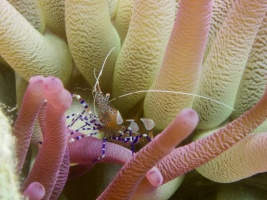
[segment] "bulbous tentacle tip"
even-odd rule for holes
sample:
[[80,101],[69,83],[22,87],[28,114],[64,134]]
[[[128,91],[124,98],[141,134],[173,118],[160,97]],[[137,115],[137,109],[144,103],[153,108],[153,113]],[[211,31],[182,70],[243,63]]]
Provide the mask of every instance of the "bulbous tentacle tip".
[[45,79],[44,90],[44,96],[49,103],[51,105],[56,109],[64,111],[70,107],[72,103],[72,99],[71,95],[64,87],[60,79],[50,76],[52,77],[48,77]]
[[190,118],[193,122],[194,120],[194,123],[197,123],[199,119],[198,116],[197,112],[191,108],[186,108],[182,110],[179,114],[180,115],[182,115],[184,119]]
[[185,108],[187,109],[184,109],[179,113],[178,114],[164,131],[160,134],[155,137],[153,141],[157,142],[160,149],[167,152],[172,151],[175,146],[176,146],[187,137],[189,136],[196,127],[199,119],[197,114],[194,110],[190,108]]
[[57,78],[52,76],[50,76],[48,77],[45,78],[45,83],[44,88],[46,93],[47,92],[51,94],[54,93],[52,94],[56,94],[59,93],[63,88],[64,90],[64,87],[60,79]]
[[160,187],[158,186],[162,185],[163,181],[163,177],[161,173],[157,167],[153,167],[152,169],[147,172],[146,177],[152,186],[156,187]]
[[36,75],[38,76],[34,76],[30,78],[29,83],[32,84],[35,82],[40,81],[44,81],[45,79],[46,78],[40,75]]
[[45,193],[45,189],[43,185],[41,183],[37,182],[32,182],[23,193],[23,194],[26,198],[27,196],[29,200],[40,200],[44,197]]

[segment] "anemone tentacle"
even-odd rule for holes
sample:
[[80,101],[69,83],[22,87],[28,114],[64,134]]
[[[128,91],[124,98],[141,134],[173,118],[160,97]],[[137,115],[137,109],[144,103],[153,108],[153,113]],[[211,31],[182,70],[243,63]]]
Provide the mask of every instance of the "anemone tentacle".
[[37,118],[39,111],[41,108],[44,102],[43,94],[42,93],[43,83],[44,79],[41,77],[35,77],[30,80],[30,83],[26,91],[21,109],[18,116],[14,126],[13,129],[13,133],[15,136],[17,140],[17,147],[16,152],[17,150],[18,163],[17,168],[19,173],[21,171],[29,146],[31,137],[32,135],[34,124]]
[[[149,88],[153,82],[153,81],[159,70],[163,57],[164,50],[167,44],[175,18],[175,1],[171,0],[158,0],[160,1],[148,0],[146,1],[138,0],[133,2],[133,6],[131,22],[130,22],[127,34],[116,62],[112,88],[112,96],[117,97],[123,94],[140,90],[145,90]],[[133,108],[144,98],[145,94],[138,94],[130,96],[123,100],[119,99],[114,101],[114,105],[120,108],[120,111],[123,116],[132,117],[137,114],[138,109]]]
[[[194,129],[197,125],[198,119],[196,112],[191,109],[185,109],[180,112],[170,125],[160,134],[155,138],[147,145],[138,152],[130,161],[126,163],[117,175],[106,189],[98,198],[99,200],[106,199],[129,199],[135,190],[147,171],[153,167],[157,162],[172,151],[174,147],[187,137]],[[158,186],[162,184],[162,180],[155,178],[157,179],[153,180],[158,182]],[[157,178],[158,174],[151,170],[152,179],[155,174]],[[178,131],[181,134],[177,134]]]
[[42,92],[43,98],[47,100],[45,112],[46,123],[43,143],[37,155],[35,162],[29,175],[23,184],[23,188],[26,188],[31,183],[36,181],[40,183],[44,186],[46,191],[44,199],[49,199],[51,195],[56,183],[58,178],[58,173],[62,163],[65,154],[68,138],[67,134],[66,118],[64,113],[71,104],[72,98],[69,92],[65,90],[60,80],[54,77],[49,77],[45,78],[38,76],[32,84],[38,83],[38,79],[42,79]]
[[54,76],[58,77],[63,81],[65,85],[69,82],[72,68],[72,60],[69,49],[65,41],[59,37],[49,32],[45,32],[43,35],[34,28],[14,7],[5,0],[0,0],[0,24],[1,28],[0,33],[0,54],[9,65],[27,81],[33,76],[40,74],[44,76]]
[[210,160],[214,158],[234,145],[255,129],[264,122],[267,117],[267,91],[265,91],[264,95],[257,104],[245,113],[235,120],[217,131],[211,135],[202,139],[196,141],[182,147],[175,149],[172,153],[165,157],[159,162],[157,166],[160,170],[164,178],[164,182],[168,182],[176,177],[186,173],[202,165]]
[[42,184],[41,184],[38,182],[32,182],[23,193],[23,195],[27,198],[31,200],[39,200],[43,198],[45,194],[45,189]]
[[[196,93],[197,88],[199,81],[203,58],[209,31],[212,12],[211,14],[213,0],[203,0],[195,2],[183,0],[180,3],[179,10],[165,53],[158,75],[155,79],[153,84],[150,89],[153,90],[164,90],[177,91],[191,93]],[[144,104],[144,109],[145,117],[153,119],[155,121],[156,127],[160,131],[164,129],[183,108],[192,107],[194,97],[187,95],[173,95],[170,93],[147,93]]]
[[198,172],[205,177],[216,182],[224,183],[228,183],[237,181],[251,176],[255,174],[267,171],[266,142],[267,133],[255,133],[247,136],[242,140],[232,147],[215,158],[196,169]]
[[104,92],[110,92],[110,86],[112,83],[112,78],[116,60],[121,46],[119,37],[117,32],[112,24],[109,14],[108,4],[106,0],[78,0],[76,1],[66,0],[65,6],[66,22],[66,30],[69,47],[75,63],[91,87],[94,87],[96,80],[94,76],[98,74],[108,52],[114,47],[116,47],[107,60],[102,76],[100,79],[100,83],[101,87]]
[[267,72],[267,45],[266,47],[267,41],[267,12],[260,27],[260,28],[257,34],[250,52],[242,78],[239,85],[234,107],[235,111],[230,115],[231,119],[235,119],[240,115],[256,104],[263,94],[265,89],[265,85]]
[[[198,87],[198,95],[207,96],[220,101],[232,107],[234,106],[236,94],[243,74],[250,51],[257,33],[267,10],[267,1],[263,0],[254,0],[252,1],[240,0],[234,2],[232,7],[222,25],[211,48],[203,66],[200,83]],[[193,107],[198,113],[200,117],[200,121],[198,127],[200,129],[207,129],[216,127],[226,120],[230,115],[232,111],[226,109],[222,106],[206,100],[205,99],[195,98],[193,103]]]

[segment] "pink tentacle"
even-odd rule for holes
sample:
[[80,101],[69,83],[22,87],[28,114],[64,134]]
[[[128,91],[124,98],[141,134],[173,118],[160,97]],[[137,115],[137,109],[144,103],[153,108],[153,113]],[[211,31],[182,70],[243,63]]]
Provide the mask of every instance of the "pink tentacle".
[[67,143],[67,133],[66,118],[64,113],[71,104],[72,98],[69,92],[63,88],[63,86],[60,80],[56,78],[52,77],[47,77],[44,82],[43,89],[43,95],[47,102],[45,117],[46,124],[45,125],[45,135],[43,143],[41,148],[37,156],[32,170],[27,178],[24,183],[23,188],[27,187],[31,182],[37,181],[41,183],[46,189],[46,193],[44,199],[49,199],[51,195],[58,177],[59,170],[64,157]]
[[[72,163],[79,163],[80,165],[72,167],[70,174],[69,179],[74,179],[82,175],[91,169],[95,165],[95,161],[101,154],[102,140],[92,137],[86,137],[86,138],[74,142],[69,144],[70,150],[70,159]],[[123,165],[131,159],[132,159],[132,152],[128,149],[124,147],[110,142],[106,142],[106,148],[105,158],[97,162],[108,163],[114,163]],[[154,166],[147,174],[146,176],[152,185],[157,186],[159,177],[162,178],[159,170]],[[151,176],[152,172],[158,174]]]
[[[196,112],[191,109],[185,109],[179,114],[167,128],[146,146],[139,151],[130,161],[126,163],[117,175],[112,182],[100,196],[98,199],[112,199],[116,200],[117,199],[121,200],[125,199],[129,199],[135,190],[147,171],[148,171],[161,159],[173,151],[174,147],[187,137],[193,130],[197,126],[198,118]],[[155,173],[156,177],[159,174]]]
[[191,143],[185,146],[176,149],[170,154],[164,158],[159,162],[157,166],[160,170],[164,178],[164,183],[169,181],[179,176],[200,166],[205,163],[214,158],[235,144],[242,139],[260,125],[267,117],[267,90],[259,102],[253,107],[248,111],[235,120],[224,127],[220,129],[213,134],[209,136]]
[[[99,139],[92,137],[85,137],[84,139],[73,142],[68,144],[70,151],[70,161],[71,163],[75,163],[86,164],[87,166],[91,163],[92,167],[95,163],[94,162],[97,158],[101,156],[102,149],[102,145],[103,141]],[[102,162],[110,162],[120,164],[124,164],[129,160],[132,158],[132,152],[128,149],[122,146],[113,143],[107,142],[106,143],[106,151],[105,158],[99,161]]]
[[17,140],[17,147],[16,152],[18,159],[17,171],[20,173],[28,150],[34,126],[34,124],[38,115],[39,111],[42,106],[44,102],[44,99],[42,93],[43,92],[42,88],[44,80],[44,77],[40,76],[36,76],[36,77],[31,78],[29,82],[29,85],[24,96],[21,108],[13,129],[13,133],[15,136]]
[[52,193],[50,197],[50,200],[57,200],[63,189],[66,183],[68,177],[70,165],[70,161],[69,152],[68,146],[66,146],[66,148],[63,160],[59,169],[59,172],[55,186]]
[[45,189],[42,184],[41,184],[38,182],[34,182],[30,184],[24,192],[23,195],[26,197],[30,200],[40,200],[44,197],[45,193]]

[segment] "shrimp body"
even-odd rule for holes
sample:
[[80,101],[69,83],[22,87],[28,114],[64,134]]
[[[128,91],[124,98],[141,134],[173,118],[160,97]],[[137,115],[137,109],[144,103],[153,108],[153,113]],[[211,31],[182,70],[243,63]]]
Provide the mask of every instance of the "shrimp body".
[[[133,150],[133,144],[137,143],[140,138],[145,138],[149,141],[153,138],[153,133],[154,132],[150,131],[154,127],[155,123],[152,119],[141,118],[140,120],[143,124],[146,130],[150,130],[149,134],[139,134],[139,127],[135,121],[131,119],[129,120],[123,120],[121,115],[119,111],[112,107],[111,102],[117,99],[136,94],[141,93],[153,92],[158,93],[168,93],[180,95],[186,95],[204,99],[211,101],[224,106],[229,109],[234,110],[234,109],[227,105],[211,98],[194,94],[177,91],[161,90],[146,90],[136,91],[122,95],[110,100],[110,94],[103,94],[99,84],[99,80],[102,74],[106,60],[110,54],[114,49],[113,47],[107,55],[97,77],[95,73],[96,82],[93,89],[94,107],[94,112],[91,111],[89,107],[82,98],[78,95],[74,94],[73,96],[83,105],[84,109],[81,114],[72,114],[66,118],[72,118],[71,123],[67,126],[70,130],[76,122],[81,121],[82,123],[79,128],[74,130],[69,134],[74,135],[78,132],[88,131],[90,132],[86,134],[82,133],[74,139],[79,139],[88,136],[93,136],[99,133],[99,132],[103,132],[104,136],[104,141],[106,138],[110,139],[120,141],[124,144],[129,142]],[[96,111],[95,103],[98,107],[97,112]]]
[[123,122],[123,120],[119,111],[112,107],[109,101],[110,95],[111,94],[108,94],[104,95],[100,89],[99,87],[99,90],[96,92],[95,97],[94,99],[98,106],[98,118],[100,123],[106,131],[107,130],[112,131],[116,131],[120,130],[120,126]]
[[[73,94],[73,97],[77,99],[83,107],[83,111],[79,114],[74,114],[67,116],[68,119],[72,118],[71,122],[68,126],[68,129],[71,129],[77,122],[82,122],[78,129],[70,131],[70,142],[74,142],[75,140],[79,140],[85,137],[90,136],[94,136],[100,132],[103,132],[104,135],[103,140],[102,151],[102,155],[95,161],[105,158],[105,145],[106,139],[114,140],[125,144],[129,143],[133,154],[134,154],[134,144],[138,143],[139,139],[144,138],[148,139],[146,140],[150,142],[153,136],[152,131],[148,134],[142,134],[138,133],[139,127],[134,120],[123,120],[121,115],[119,111],[112,107],[110,103],[110,94],[103,94],[98,84],[93,91],[94,100],[94,104],[97,104],[98,109],[95,108],[94,115],[84,100],[77,94]],[[148,119],[140,119],[146,125]],[[89,133],[84,133],[84,131],[89,131]],[[148,122],[151,124],[152,119]],[[153,126],[148,129],[152,130]]]

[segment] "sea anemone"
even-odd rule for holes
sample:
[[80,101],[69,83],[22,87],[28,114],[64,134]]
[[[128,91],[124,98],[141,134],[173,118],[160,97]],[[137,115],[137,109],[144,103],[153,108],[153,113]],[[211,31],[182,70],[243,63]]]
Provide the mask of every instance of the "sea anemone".
[[[50,1],[15,1],[0,0],[0,52],[1,72],[11,66],[16,74],[16,89],[19,112],[12,130],[16,143],[10,139],[4,154],[10,160],[16,160],[12,152],[16,152],[17,159],[16,167],[11,161],[4,164],[10,165],[10,171],[0,172],[11,178],[10,186],[16,191],[20,184],[20,192],[12,199],[18,199],[27,196],[31,199],[57,199],[61,195],[68,199],[148,199],[168,199],[182,183],[185,174],[185,183],[190,182],[191,170],[215,182],[224,183],[235,182],[266,170],[264,150],[267,111],[266,77],[266,20],[267,2],[263,0],[240,0],[234,1],[200,0],[196,2],[168,0],[107,1],[103,0]],[[113,142],[112,137],[117,138],[121,130],[129,130],[121,125],[115,123],[110,126],[103,122],[103,117],[109,116],[110,112],[121,119],[149,119],[155,122],[153,133],[155,137],[145,145],[129,149]],[[69,126],[68,116],[84,119],[89,127],[97,127],[95,133],[86,134],[82,128]],[[220,198],[239,195],[238,190],[234,191],[217,183],[218,189],[212,192]],[[80,94],[87,102],[90,108],[85,107],[84,101],[72,101],[71,93]],[[13,85],[13,79],[6,79],[7,74],[2,72],[1,81]],[[92,182],[85,188],[79,187],[84,181]],[[96,90],[103,95],[103,100],[97,99]],[[100,177],[99,183],[91,178],[96,171],[95,177]],[[245,196],[253,195],[255,190],[248,190]],[[88,121],[86,114],[93,118],[97,121]],[[0,90],[2,96],[7,94],[7,90]],[[13,138],[7,129],[6,137]],[[187,194],[189,198],[201,198]],[[247,135],[257,128],[256,133]],[[4,162],[1,155],[1,167]],[[82,110],[82,115],[75,115]],[[12,94],[9,99],[15,100]],[[6,123],[3,116],[0,120]],[[6,103],[1,97],[2,103]]]

